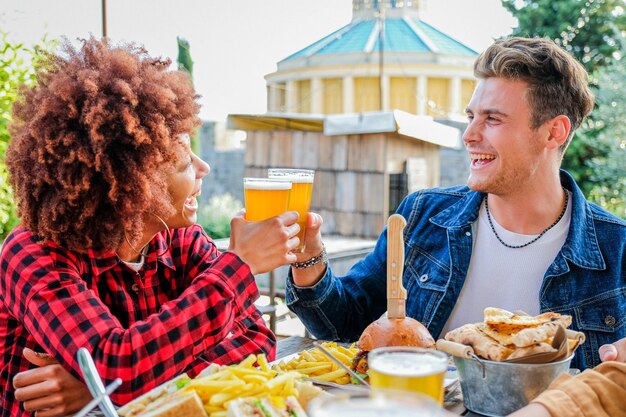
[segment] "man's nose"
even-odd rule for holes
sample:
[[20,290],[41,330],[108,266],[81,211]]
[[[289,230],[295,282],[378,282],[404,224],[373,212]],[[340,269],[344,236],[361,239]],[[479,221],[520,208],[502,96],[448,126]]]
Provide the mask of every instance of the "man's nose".
[[475,121],[470,121],[462,137],[464,143],[465,143],[466,146],[468,143],[477,141],[481,139],[481,135],[478,128],[475,123]]

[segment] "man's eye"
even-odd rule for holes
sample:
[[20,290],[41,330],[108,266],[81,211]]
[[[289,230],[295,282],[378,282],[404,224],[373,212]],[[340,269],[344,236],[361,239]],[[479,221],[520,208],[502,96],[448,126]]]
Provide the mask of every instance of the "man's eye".
[[469,115],[468,113],[467,118],[470,122],[471,121],[474,119],[473,115]]

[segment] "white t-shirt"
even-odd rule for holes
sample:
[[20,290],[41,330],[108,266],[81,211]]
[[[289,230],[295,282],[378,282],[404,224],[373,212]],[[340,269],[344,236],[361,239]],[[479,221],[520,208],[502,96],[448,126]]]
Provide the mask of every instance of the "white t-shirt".
[[[568,234],[571,217],[571,194],[570,192],[568,206],[564,215],[559,222],[539,239],[526,247],[513,249],[501,244],[492,231],[487,218],[484,201],[481,206],[478,219],[475,225],[473,250],[465,282],[456,304],[441,334],[442,337],[450,330],[468,323],[482,322],[484,309],[488,307],[498,307],[509,311],[520,310],[532,315],[540,314],[539,291],[546,271],[556,257],[564,243]],[[524,235],[508,231],[498,224],[491,215],[493,226],[502,240],[510,245],[520,245],[528,242],[538,235]]]

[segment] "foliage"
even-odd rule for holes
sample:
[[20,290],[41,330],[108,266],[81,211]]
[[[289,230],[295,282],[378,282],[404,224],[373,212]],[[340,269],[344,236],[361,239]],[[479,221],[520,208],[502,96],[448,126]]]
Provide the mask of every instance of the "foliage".
[[590,73],[601,67],[610,66],[620,52],[621,42],[626,30],[626,3],[622,0],[501,0],[504,7],[511,12],[518,21],[518,25],[513,31],[513,36],[538,36],[551,38],[579,59]]
[[6,33],[0,33],[0,241],[4,239],[10,230],[16,226],[18,222],[13,201],[13,195],[8,183],[8,173],[4,161],[4,157],[10,138],[8,127],[11,121],[12,107],[18,96],[20,85],[31,85],[36,82],[35,78],[34,67],[37,63],[38,51],[51,48],[52,44],[43,39],[42,43],[31,48],[26,47],[23,43],[12,43]]
[[[183,71],[188,73],[191,80],[193,83],[193,61],[191,57],[190,50],[190,46],[189,41],[183,38],[177,36],[178,52],[177,60],[178,66],[178,71]],[[191,147],[195,154],[200,154],[200,149],[199,136],[197,131],[191,138]]]
[[208,205],[204,205],[199,208],[199,219],[198,223],[202,225],[208,235],[215,239],[223,238],[230,236],[230,220],[235,214],[243,208],[242,203],[234,198],[231,194],[225,194],[211,197]]
[[516,36],[538,36],[550,38],[570,52],[583,64],[590,74],[592,87],[597,98],[596,108],[576,134],[564,157],[562,167],[572,174],[587,197],[607,209],[622,217],[626,217],[626,204],[624,197],[626,176],[625,159],[625,146],[626,134],[624,127],[626,100],[623,94],[626,88],[625,56],[626,22],[626,3],[622,0],[501,0],[504,7],[509,10],[519,22],[512,34]]
[[625,219],[626,217],[626,100],[623,95],[626,90],[626,57],[624,56],[611,66],[599,71],[598,81],[601,88],[597,93],[597,107],[594,111],[593,122],[582,130],[580,139],[584,142],[593,141],[594,148],[604,150],[594,155],[589,155],[587,159],[579,162],[587,171],[587,187],[590,200],[595,202],[604,208]]
[[185,39],[177,36],[178,50],[178,57],[177,55],[178,69],[180,71],[184,71],[188,72],[191,76],[193,73],[193,61],[190,54],[190,46],[189,42]]

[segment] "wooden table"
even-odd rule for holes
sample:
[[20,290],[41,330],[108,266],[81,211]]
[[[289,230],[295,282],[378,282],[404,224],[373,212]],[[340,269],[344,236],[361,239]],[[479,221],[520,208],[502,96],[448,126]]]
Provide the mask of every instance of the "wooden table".
[[[306,338],[298,336],[292,336],[278,341],[276,358],[280,359],[303,350],[313,348],[314,339]],[[483,417],[482,415],[474,413],[466,409],[463,404],[462,393],[460,388],[460,384],[457,383],[451,391],[446,394],[444,401],[444,408],[452,413],[469,417]]]

